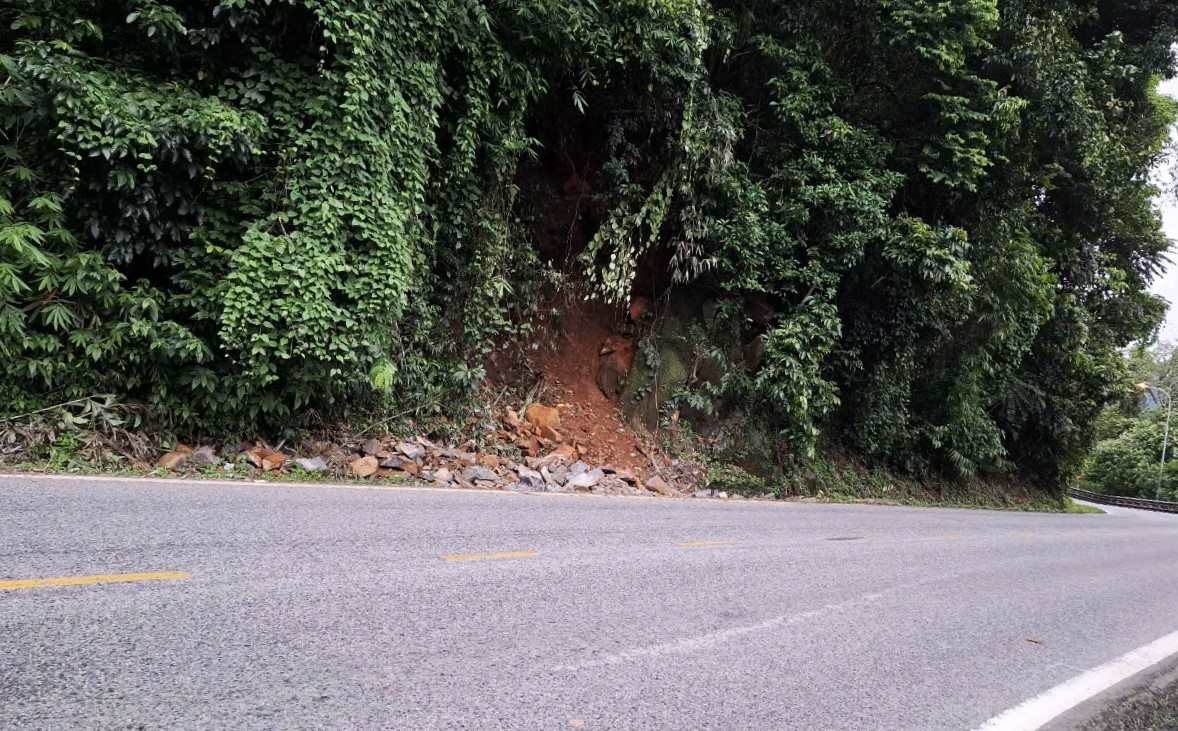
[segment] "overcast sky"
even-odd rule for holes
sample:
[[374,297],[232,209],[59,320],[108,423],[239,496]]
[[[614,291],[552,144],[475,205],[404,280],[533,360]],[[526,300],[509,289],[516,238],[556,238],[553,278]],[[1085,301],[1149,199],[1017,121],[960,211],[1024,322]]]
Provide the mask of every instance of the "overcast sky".
[[[1178,342],[1178,308],[1172,304],[1178,301],[1178,251],[1175,247],[1175,243],[1178,239],[1178,199],[1173,191],[1174,168],[1178,163],[1172,154],[1166,161],[1166,169],[1156,171],[1158,181],[1169,193],[1159,197],[1157,202],[1162,214],[1165,233],[1171,240],[1170,258],[1174,260],[1167,265],[1167,271],[1154,282],[1152,289],[1172,303],[1160,336],[1160,341]],[[1161,91],[1178,99],[1178,78],[1162,82]],[[1178,127],[1171,130],[1171,139],[1178,145]]]

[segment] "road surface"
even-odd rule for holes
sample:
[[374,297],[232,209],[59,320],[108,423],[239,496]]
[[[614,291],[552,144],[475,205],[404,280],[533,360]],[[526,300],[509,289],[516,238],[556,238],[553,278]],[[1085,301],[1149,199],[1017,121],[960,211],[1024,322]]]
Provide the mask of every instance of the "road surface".
[[100,728],[849,729],[973,729],[1069,680],[1178,630],[1178,516],[1111,508],[1108,515],[1064,515],[765,502],[552,496],[430,490],[0,477],[0,727],[27,729]]

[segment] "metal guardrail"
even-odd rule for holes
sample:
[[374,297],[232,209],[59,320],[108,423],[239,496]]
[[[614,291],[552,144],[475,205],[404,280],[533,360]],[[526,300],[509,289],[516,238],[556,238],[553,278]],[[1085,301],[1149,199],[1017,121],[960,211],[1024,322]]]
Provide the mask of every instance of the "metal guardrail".
[[1174,513],[1178,513],[1178,502],[1174,502],[1106,495],[1073,488],[1069,490],[1072,497],[1096,503],[1155,511]]

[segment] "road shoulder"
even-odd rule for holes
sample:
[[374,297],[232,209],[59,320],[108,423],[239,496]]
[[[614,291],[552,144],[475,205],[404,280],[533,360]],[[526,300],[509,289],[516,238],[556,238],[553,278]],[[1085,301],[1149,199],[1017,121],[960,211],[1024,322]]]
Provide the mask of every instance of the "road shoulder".
[[1178,727],[1178,654],[1153,667],[1131,677],[1070,710],[1043,727],[1042,731],[1129,731],[1166,731]]

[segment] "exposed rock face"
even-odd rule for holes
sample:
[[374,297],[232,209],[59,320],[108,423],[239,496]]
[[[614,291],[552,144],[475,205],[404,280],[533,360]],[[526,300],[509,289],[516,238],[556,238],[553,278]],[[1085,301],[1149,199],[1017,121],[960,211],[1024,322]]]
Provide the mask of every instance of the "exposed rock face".
[[599,355],[599,359],[596,377],[596,382],[599,388],[606,397],[615,400],[622,395],[627,377],[632,367],[634,360],[634,343],[631,339],[615,335],[609,337],[602,345]]
[[660,323],[659,334],[652,336],[656,355],[652,358],[636,357],[625,381],[620,400],[620,407],[634,426],[642,426],[653,431],[658,425],[661,405],[666,403],[688,380],[690,373],[688,366],[690,354],[684,354],[686,326],[678,319],[670,317]]

